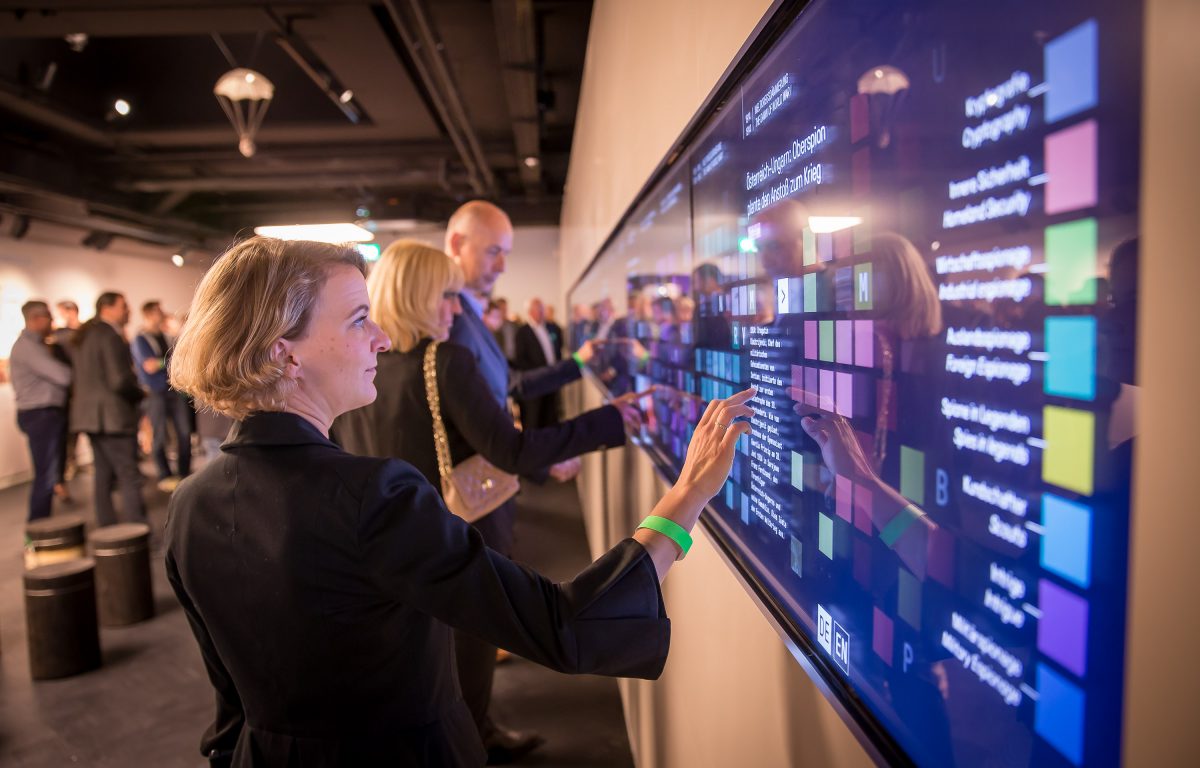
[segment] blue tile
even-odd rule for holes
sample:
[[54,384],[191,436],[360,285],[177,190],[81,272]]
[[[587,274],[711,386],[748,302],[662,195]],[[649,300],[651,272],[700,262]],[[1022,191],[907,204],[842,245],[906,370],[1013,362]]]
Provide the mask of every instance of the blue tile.
[[1074,765],[1081,765],[1083,761],[1083,741],[1085,698],[1083,691],[1047,666],[1038,664],[1036,678],[1038,697],[1035,713],[1035,732],[1050,744]]
[[1094,317],[1050,317],[1045,320],[1045,343],[1048,359],[1045,366],[1044,391],[1048,394],[1085,400],[1094,400],[1096,387],[1096,321]]
[[1046,82],[1049,87],[1045,97],[1044,113],[1046,123],[1052,123],[1096,106],[1098,99],[1098,25],[1095,19],[1090,19],[1049,42],[1044,49],[1044,59]]
[[1084,588],[1090,587],[1090,561],[1092,532],[1092,510],[1088,507],[1045,492],[1042,497],[1042,526],[1044,530],[1041,537],[1040,563],[1042,567]]

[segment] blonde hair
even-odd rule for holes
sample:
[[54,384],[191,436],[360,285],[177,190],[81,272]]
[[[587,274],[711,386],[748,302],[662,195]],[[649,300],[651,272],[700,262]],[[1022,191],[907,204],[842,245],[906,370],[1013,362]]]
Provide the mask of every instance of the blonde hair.
[[436,336],[440,329],[438,325],[439,306],[444,294],[449,291],[460,292],[463,286],[463,272],[457,263],[444,252],[420,242],[401,239],[389,245],[372,268],[367,280],[371,319],[387,334],[395,351],[406,352],[415,347],[423,338]]
[[203,406],[239,421],[255,410],[280,410],[294,383],[283,376],[285,364],[273,356],[273,348],[278,339],[300,340],[307,332],[313,307],[331,269],[341,264],[365,272],[364,262],[357,252],[343,246],[305,241],[288,241],[254,236],[233,246],[216,261],[201,281],[172,356],[169,378],[173,387],[190,394]]
[[893,233],[883,233],[873,238],[871,254],[875,270],[887,272],[888,301],[886,306],[879,307],[878,319],[887,321],[902,340],[934,336],[942,330],[942,316],[939,296],[924,260],[913,244],[903,236]]

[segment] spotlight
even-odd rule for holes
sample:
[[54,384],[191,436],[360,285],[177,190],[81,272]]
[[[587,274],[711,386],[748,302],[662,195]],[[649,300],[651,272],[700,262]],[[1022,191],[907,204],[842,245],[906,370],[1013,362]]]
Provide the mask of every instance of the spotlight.
[[131,111],[131,107],[128,101],[119,97],[114,103],[113,108],[117,114],[123,117],[129,115]]
[[177,267],[183,267],[185,263],[184,257],[181,254],[177,253],[171,256],[171,262]]
[[343,104],[347,104],[353,99],[354,95],[352,90],[346,89],[341,93],[339,97],[339,101]]
[[531,155],[530,156],[526,156],[523,160],[524,165],[529,168],[535,168],[540,165],[540,161],[538,157]]
[[86,47],[89,41],[88,35],[84,33],[72,33],[65,35],[64,39],[67,43],[72,51],[76,53],[81,53]]

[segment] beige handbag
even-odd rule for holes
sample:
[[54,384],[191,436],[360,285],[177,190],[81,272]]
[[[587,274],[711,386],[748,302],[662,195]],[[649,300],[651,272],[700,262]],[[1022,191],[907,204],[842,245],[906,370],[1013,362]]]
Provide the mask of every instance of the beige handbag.
[[476,454],[452,468],[447,436],[441,412],[436,370],[436,352],[439,342],[432,341],[425,352],[423,369],[428,404],[432,417],[435,445],[444,501],[447,507],[452,513],[468,522],[475,522],[496,509],[519,492],[519,481],[516,475],[505,473],[486,460],[482,455]]

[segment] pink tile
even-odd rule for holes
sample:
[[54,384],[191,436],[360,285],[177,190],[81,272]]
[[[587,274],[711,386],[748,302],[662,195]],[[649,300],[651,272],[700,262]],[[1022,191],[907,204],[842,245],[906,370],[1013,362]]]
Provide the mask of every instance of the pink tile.
[[829,370],[820,370],[820,397],[818,406],[821,410],[831,412],[835,411],[835,376],[833,371]]
[[837,320],[835,326],[835,358],[837,363],[849,365],[853,364],[854,350],[852,339],[852,333],[853,325],[851,320]]
[[1097,167],[1097,122],[1092,119],[1046,136],[1044,143],[1045,168],[1048,179],[1045,188],[1045,212],[1050,215],[1096,206],[1098,198]]
[[835,475],[835,498],[836,514],[840,517],[848,522],[852,522],[853,512],[853,497],[854,483],[850,478],[840,475]]
[[869,195],[871,190],[870,179],[870,147],[863,147],[852,154],[851,163],[852,191],[855,196],[864,196]]
[[816,237],[818,260],[820,262],[827,262],[833,260],[833,238],[831,233],[817,233]]
[[856,142],[868,136],[870,128],[869,117],[869,94],[859,93],[850,98],[850,125],[851,143]]
[[804,384],[803,377],[804,368],[802,366],[792,365],[791,368],[791,386],[797,389],[803,389]]
[[838,414],[850,418],[854,416],[853,405],[853,380],[851,374],[838,372],[836,375],[836,409]]
[[806,359],[816,360],[818,357],[818,322],[814,320],[804,321],[804,355]]
[[853,228],[847,228],[833,233],[833,246],[834,258],[838,260],[849,258],[853,255],[853,249],[854,237]]
[[929,577],[952,589],[955,585],[955,545],[953,535],[941,528],[937,528],[930,531],[927,541],[927,573]]
[[894,622],[877,607],[873,611],[873,636],[872,647],[875,653],[888,665],[892,666],[893,660]]
[[854,365],[866,367],[874,367],[874,320],[854,320]]
[[873,533],[871,514],[873,510],[873,493],[869,487],[855,483],[853,500],[854,512],[854,523],[857,529],[869,536]]
[[805,404],[814,407],[819,407],[819,392],[818,369],[810,367],[805,368]]

